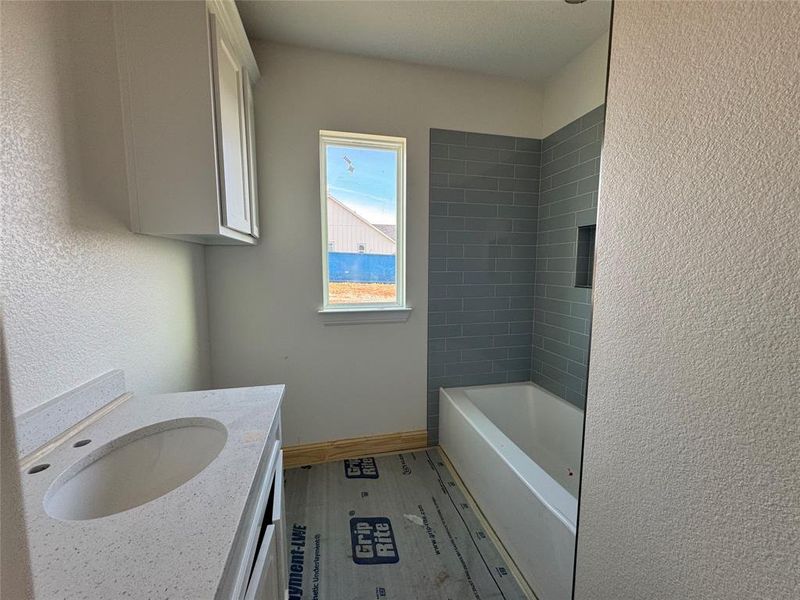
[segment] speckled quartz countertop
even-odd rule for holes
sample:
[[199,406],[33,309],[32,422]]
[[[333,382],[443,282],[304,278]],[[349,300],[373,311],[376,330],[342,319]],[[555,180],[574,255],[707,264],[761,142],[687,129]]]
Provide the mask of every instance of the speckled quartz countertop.
[[[47,470],[34,474],[21,474],[36,599],[102,599],[121,598],[201,600],[215,597],[231,550],[238,543],[237,532],[256,484],[256,474],[270,451],[266,446],[284,395],[284,385],[269,386],[145,396],[131,398],[35,462],[51,464]],[[150,502],[116,514],[91,520],[73,521],[55,519],[46,513],[42,501],[52,481],[66,468],[123,434],[164,421],[183,417],[203,417],[217,420],[227,428],[227,439],[221,452],[205,469],[178,488]],[[74,449],[73,442],[80,439],[92,439],[88,445]]]

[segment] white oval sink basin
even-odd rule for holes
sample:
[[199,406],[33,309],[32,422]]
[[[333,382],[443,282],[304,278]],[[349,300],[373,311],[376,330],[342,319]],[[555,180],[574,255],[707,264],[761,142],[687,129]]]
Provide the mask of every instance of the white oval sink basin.
[[99,518],[131,509],[156,499],[186,483],[210,464],[224,447],[228,432],[220,422],[206,418],[183,418],[158,423],[130,432],[104,445],[71,466],[57,477],[50,486],[44,498],[44,509],[50,516],[65,520],[83,520]]

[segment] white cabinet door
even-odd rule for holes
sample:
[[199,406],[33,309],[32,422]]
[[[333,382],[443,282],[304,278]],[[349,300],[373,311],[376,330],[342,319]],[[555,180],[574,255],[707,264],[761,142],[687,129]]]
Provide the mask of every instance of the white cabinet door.
[[277,575],[277,588],[280,592],[281,599],[285,596],[288,589],[288,567],[287,563],[288,553],[286,542],[285,503],[283,486],[284,482],[283,459],[283,451],[281,450],[278,455],[275,476],[272,522],[275,528],[275,544]]
[[242,66],[232,46],[226,38],[214,15],[209,14],[213,54],[213,69],[220,194],[222,223],[227,227],[246,234],[252,234],[251,209],[249,195],[250,182],[248,172],[246,120],[244,98],[244,84]]
[[257,173],[255,139],[255,123],[253,93],[252,84],[246,73],[245,76],[244,89],[247,147],[249,196],[251,211],[251,233],[253,237],[259,238],[259,213],[257,183]]
[[279,589],[279,581],[278,564],[276,560],[276,550],[275,529],[274,525],[269,525],[266,529],[262,544],[254,566],[253,571],[245,596],[245,600],[280,600],[283,592]]

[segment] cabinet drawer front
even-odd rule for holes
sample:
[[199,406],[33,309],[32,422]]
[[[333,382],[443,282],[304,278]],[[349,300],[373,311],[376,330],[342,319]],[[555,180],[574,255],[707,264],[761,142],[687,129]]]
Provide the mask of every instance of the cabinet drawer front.
[[273,509],[271,517],[273,523],[276,523],[282,520],[284,512],[283,499],[283,487],[284,483],[283,468],[283,451],[279,450],[276,462],[274,486],[274,496],[275,500],[273,504]]

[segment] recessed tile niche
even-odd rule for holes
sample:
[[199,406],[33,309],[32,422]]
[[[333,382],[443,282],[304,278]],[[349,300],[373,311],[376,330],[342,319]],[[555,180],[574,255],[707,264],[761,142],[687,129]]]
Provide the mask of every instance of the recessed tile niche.
[[578,228],[578,234],[576,264],[576,276],[575,283],[576,287],[584,287],[591,288],[593,279],[593,270],[595,247],[595,239],[596,225],[586,225]]

